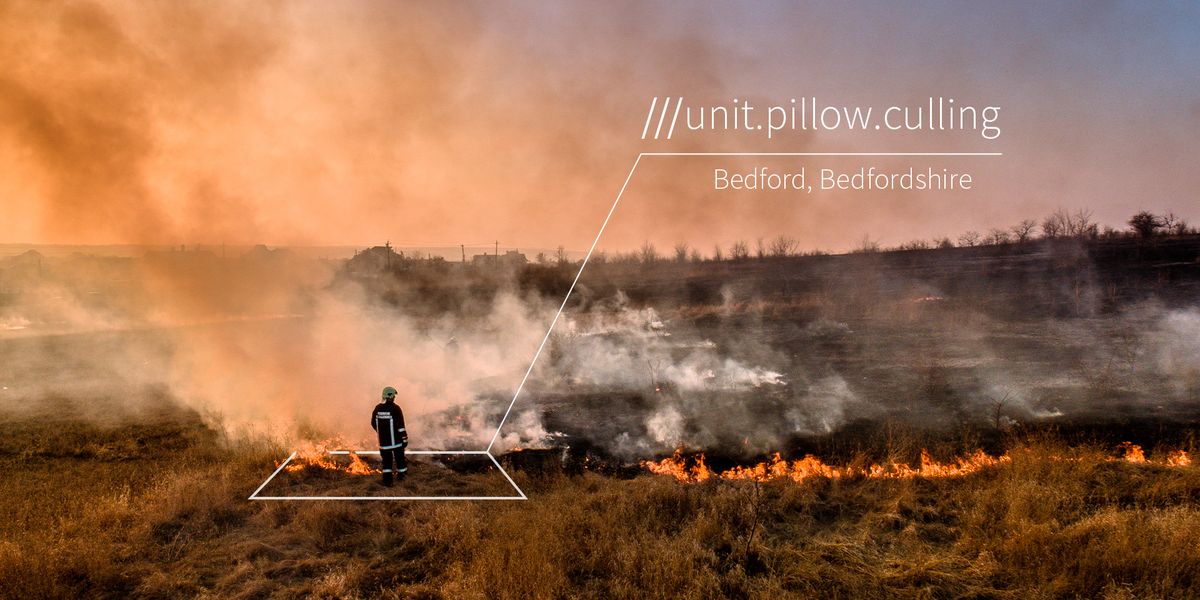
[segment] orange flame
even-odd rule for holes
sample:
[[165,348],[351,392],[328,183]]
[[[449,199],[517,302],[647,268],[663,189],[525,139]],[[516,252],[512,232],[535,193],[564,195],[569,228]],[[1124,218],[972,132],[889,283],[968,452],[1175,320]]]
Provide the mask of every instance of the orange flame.
[[1123,460],[1132,463],[1139,464],[1147,462],[1142,447],[1127,441],[1120,444],[1118,447],[1121,451]]
[[371,467],[357,455],[353,453],[349,455],[351,462],[345,469],[348,473],[356,475],[369,475],[379,473],[380,470]]
[[344,472],[355,475],[367,475],[380,473],[380,469],[372,467],[355,454],[349,454],[349,464],[344,465],[329,454],[330,450],[347,446],[341,438],[333,438],[319,442],[304,442],[297,451],[296,455],[284,470],[294,473],[310,468],[316,468]]
[[671,475],[680,481],[689,482],[701,482],[710,478],[714,473],[706,466],[703,453],[697,456],[695,465],[688,469],[686,460],[682,455],[682,449],[677,449],[672,457],[657,462],[653,461],[642,461],[641,465],[653,473],[663,475]]
[[1191,465],[1191,460],[1187,452],[1183,450],[1179,450],[1169,454],[1167,460],[1167,465],[1174,467],[1185,467]]
[[653,473],[671,476],[682,482],[701,482],[713,477],[728,480],[743,480],[766,481],[780,479],[788,479],[799,482],[812,477],[836,479],[858,477],[885,479],[961,477],[1011,460],[1009,456],[992,457],[981,451],[948,463],[937,462],[927,451],[922,451],[920,465],[915,468],[903,463],[876,464],[865,467],[846,466],[842,467],[828,465],[812,455],[790,462],[783,459],[779,453],[775,453],[771,460],[750,466],[737,466],[717,474],[706,465],[704,454],[697,455],[692,466],[678,449],[673,456],[659,461],[643,461],[642,466]]
[[[690,458],[683,456],[682,450],[676,450],[673,456],[659,461],[642,461],[641,465],[652,473],[670,476],[683,483],[697,483],[711,479],[765,481],[787,479],[797,482],[814,477],[831,479],[850,478],[895,479],[964,477],[992,467],[1010,463],[1012,459],[1008,454],[992,457],[981,450],[949,462],[939,462],[926,450],[921,450],[920,463],[916,468],[904,463],[873,464],[865,467],[827,465],[812,455],[789,462],[777,453],[768,461],[749,466],[739,466],[717,473],[708,468],[702,453]],[[1141,447],[1126,441],[1118,447],[1122,450],[1122,457],[1113,459],[1138,464],[1149,463]],[[1172,467],[1186,467],[1192,463],[1186,451],[1180,450],[1169,454],[1161,464]]]
[[304,441],[297,451],[295,456],[285,469],[289,472],[298,472],[308,467],[312,467],[333,470],[339,469],[328,453],[329,445],[337,440],[328,440],[317,443]]

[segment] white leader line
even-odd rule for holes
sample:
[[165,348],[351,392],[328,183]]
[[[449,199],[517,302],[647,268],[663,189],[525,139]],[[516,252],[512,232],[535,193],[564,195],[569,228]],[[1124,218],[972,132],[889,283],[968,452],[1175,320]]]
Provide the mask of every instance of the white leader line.
[[297,454],[295,451],[272,473],[272,475],[265,480],[251,495],[248,499],[256,499],[256,497],[269,482],[283,470],[290,461],[294,459]]
[[486,449],[489,454],[498,439],[500,432],[531,373],[550,336],[597,245],[637,167],[643,155],[639,154],[628,174],[600,228],[581,264],[569,289],[531,361],[529,366],[516,390],[510,403],[498,425],[496,432]]
[[513,487],[516,489],[522,500],[528,499],[523,492],[515,482],[501,466],[495,457],[489,453],[487,455]]

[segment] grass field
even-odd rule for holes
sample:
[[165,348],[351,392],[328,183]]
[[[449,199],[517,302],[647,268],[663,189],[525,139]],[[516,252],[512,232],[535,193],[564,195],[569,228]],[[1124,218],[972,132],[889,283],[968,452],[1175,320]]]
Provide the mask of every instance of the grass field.
[[[304,440],[279,440],[249,433],[226,433],[210,423],[255,423],[282,384],[306,394],[277,396],[287,415],[339,416],[348,405],[321,403],[345,393],[313,365],[345,364],[349,388],[366,377],[343,352],[344,327],[319,328],[316,318],[58,334],[17,330],[0,347],[0,598],[1033,598],[1200,598],[1200,466],[1167,463],[1181,451],[1198,461],[1195,337],[1196,237],[1169,244],[1096,243],[1073,254],[1074,243],[694,264],[614,265],[587,282],[598,300],[587,309],[603,313],[609,293],[659,311],[672,336],[647,336],[644,322],[598,336],[557,340],[530,381],[523,404],[575,454],[564,466],[556,449],[501,456],[528,501],[254,501],[247,498]],[[281,473],[264,495],[510,495],[513,489],[488,460],[451,462],[415,458],[409,480],[385,489],[374,478],[313,466]],[[637,459],[663,458],[677,444],[705,449],[713,469],[723,471],[778,450],[793,460],[813,452],[838,475],[763,480],[714,477],[688,482],[637,467]],[[697,373],[736,364],[779,372],[786,385],[659,386],[659,368],[685,364],[695,352]],[[953,476],[867,477],[867,462],[918,464],[923,449],[942,464],[979,450],[1005,460]],[[408,270],[365,279],[372,294],[406,307],[396,288],[427,299],[430,315],[443,310],[437,288],[399,286]],[[647,442],[652,419],[664,406],[676,411],[678,436],[620,450],[623,435]],[[538,266],[527,289],[569,283],[570,269]],[[457,283],[440,290],[467,307],[488,306],[489,287],[459,296]],[[627,350],[630,362],[590,377],[593,363]],[[1118,442],[1144,443],[1149,462],[1124,460]],[[300,420],[286,429],[312,442],[323,437],[319,425]],[[798,425],[787,420],[792,408],[814,411]],[[191,407],[214,406],[203,416],[175,404],[186,397]],[[381,358],[369,352],[359,365],[374,368]],[[243,418],[222,421],[220,408]]]
[[[186,412],[137,425],[97,425],[21,417],[0,422],[0,512],[0,597],[441,598],[712,598],[716,597],[925,598],[1191,598],[1200,593],[1200,469],[1112,460],[1110,447],[1065,445],[1049,437],[1010,441],[1011,461],[962,478],[881,480],[812,478],[799,483],[710,480],[696,485],[649,473],[630,479],[598,475],[514,474],[531,500],[496,502],[255,502],[245,499],[289,452],[277,444],[219,436]],[[485,487],[495,474],[460,474],[438,479],[429,465],[396,490],[444,489],[450,480]]]

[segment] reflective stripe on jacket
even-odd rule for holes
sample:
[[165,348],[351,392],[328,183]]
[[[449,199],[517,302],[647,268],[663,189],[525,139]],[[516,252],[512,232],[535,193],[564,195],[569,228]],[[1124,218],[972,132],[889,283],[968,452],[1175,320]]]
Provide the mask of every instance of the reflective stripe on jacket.
[[372,428],[377,431],[380,449],[385,450],[403,447],[407,445],[407,435],[404,422],[403,414],[399,406],[394,403],[381,403],[375,407],[372,416]]

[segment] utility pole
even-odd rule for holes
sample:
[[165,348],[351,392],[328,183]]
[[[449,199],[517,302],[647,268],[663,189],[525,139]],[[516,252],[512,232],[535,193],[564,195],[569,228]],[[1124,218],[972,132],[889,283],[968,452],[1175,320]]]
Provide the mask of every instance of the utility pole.
[[462,259],[462,263],[464,264],[466,263],[465,250],[465,244],[460,244],[460,247]]

